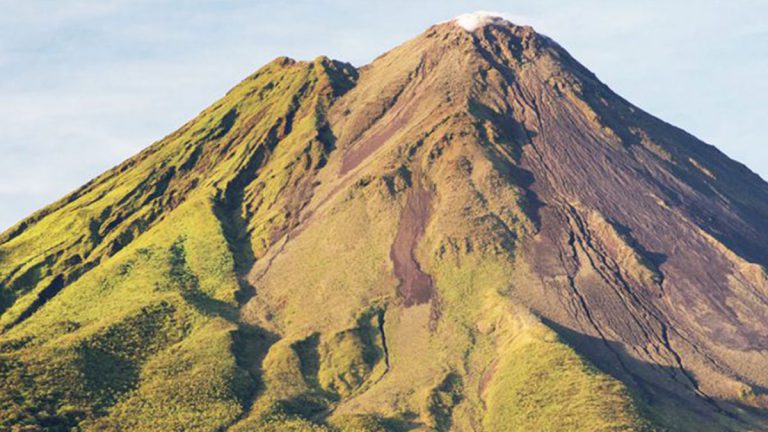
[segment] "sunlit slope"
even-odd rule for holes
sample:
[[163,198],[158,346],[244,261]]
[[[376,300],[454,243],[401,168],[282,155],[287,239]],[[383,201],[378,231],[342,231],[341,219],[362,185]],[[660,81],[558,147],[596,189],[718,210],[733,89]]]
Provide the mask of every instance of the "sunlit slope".
[[[280,58],[264,67],[180,130],[5,233],[0,247],[3,303],[1,350],[3,387],[0,391],[3,427],[26,424],[66,428],[80,423],[150,430],[179,429],[214,430],[234,421],[255,385],[247,367],[240,365],[233,341],[257,338],[258,334],[238,323],[238,293],[244,291],[236,272],[254,258],[239,245],[244,242],[268,245],[273,235],[289,225],[306,193],[284,188],[289,180],[311,191],[311,175],[334,145],[326,131],[325,108],[354,81],[355,71],[347,66],[322,58],[310,64]],[[243,224],[244,216],[259,223]],[[254,189],[272,189],[254,195]]]

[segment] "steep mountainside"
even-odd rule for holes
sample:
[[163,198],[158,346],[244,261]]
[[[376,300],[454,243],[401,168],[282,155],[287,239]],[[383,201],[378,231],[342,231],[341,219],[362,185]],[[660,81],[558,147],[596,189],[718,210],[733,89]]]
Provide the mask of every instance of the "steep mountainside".
[[388,431],[416,430],[499,431],[625,431],[629,430],[740,431],[768,429],[768,195],[768,183],[705,143],[647,114],[616,95],[556,43],[528,28],[489,18],[473,29],[443,22],[359,69],[323,57],[309,63],[276,58],[178,131],[4,233],[0,243],[0,427],[11,430]]

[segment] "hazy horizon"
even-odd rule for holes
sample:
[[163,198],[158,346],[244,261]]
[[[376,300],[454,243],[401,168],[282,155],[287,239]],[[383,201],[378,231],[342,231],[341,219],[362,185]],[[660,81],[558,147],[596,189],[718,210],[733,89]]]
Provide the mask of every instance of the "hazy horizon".
[[55,200],[181,126],[270,59],[282,55],[308,60],[322,54],[360,66],[424,30],[430,25],[476,9],[508,13],[517,24],[528,24],[554,39],[616,92],[650,113],[701,138],[768,179],[768,151],[761,147],[762,120],[768,115],[768,108],[762,102],[768,95],[768,56],[763,55],[768,44],[768,3],[753,0],[730,4],[717,1],[636,4],[629,2],[578,1],[565,6],[555,1],[404,2],[298,1],[287,6],[271,0],[254,4],[244,1],[133,1],[113,0],[93,3],[77,0],[55,2],[31,1],[20,3],[0,2],[0,126],[6,133],[0,161],[0,231]]

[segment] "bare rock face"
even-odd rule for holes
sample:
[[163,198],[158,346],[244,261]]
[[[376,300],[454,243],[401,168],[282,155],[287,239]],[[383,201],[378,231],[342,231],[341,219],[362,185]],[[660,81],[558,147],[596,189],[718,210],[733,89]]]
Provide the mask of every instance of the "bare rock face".
[[[0,245],[0,378],[0,424],[9,428],[22,424],[61,428],[155,430],[556,430],[615,431],[623,430],[742,431],[768,429],[768,185],[755,174],[694,137],[638,109],[614,93],[551,39],[491,14],[473,14],[435,26],[359,69],[324,58],[302,63],[281,57],[255,74],[176,133],[3,234]],[[52,375],[43,365],[50,363],[62,372]]]

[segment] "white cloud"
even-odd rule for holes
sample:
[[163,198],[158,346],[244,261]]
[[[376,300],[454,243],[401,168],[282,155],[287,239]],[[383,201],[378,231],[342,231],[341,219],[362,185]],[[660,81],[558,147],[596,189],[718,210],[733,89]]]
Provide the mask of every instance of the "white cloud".
[[453,22],[466,30],[471,32],[479,28],[489,24],[512,23],[519,25],[525,25],[528,21],[526,18],[505,13],[480,10],[470,13],[460,15],[451,20]]

